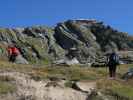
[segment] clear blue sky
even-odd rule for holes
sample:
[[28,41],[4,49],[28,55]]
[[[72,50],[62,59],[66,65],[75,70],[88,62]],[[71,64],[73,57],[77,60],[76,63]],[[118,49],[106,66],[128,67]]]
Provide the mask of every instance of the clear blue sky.
[[47,25],[49,26],[54,25],[58,22],[60,22],[69,19],[74,19],[83,18],[92,19],[96,19],[100,21],[104,21],[105,24],[108,24],[117,29],[121,31],[128,32],[128,33],[133,35],[133,9],[133,0],[0,0],[0,26],[3,27],[19,27],[37,25]]

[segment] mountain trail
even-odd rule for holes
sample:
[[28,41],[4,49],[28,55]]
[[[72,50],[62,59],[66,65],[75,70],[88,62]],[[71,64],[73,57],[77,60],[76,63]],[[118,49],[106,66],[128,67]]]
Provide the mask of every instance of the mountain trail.
[[[30,78],[30,76],[26,74],[18,72],[2,72],[1,71],[0,76],[8,76],[14,79],[13,83],[17,88],[16,92],[15,93],[16,97],[12,98],[15,100],[87,100],[88,94],[81,91],[73,90],[75,89],[65,87],[64,85],[65,81],[59,81],[57,82],[48,80],[36,81]],[[8,97],[10,96],[7,96],[6,99],[2,99],[5,100],[10,100],[12,99]],[[91,85],[89,87],[91,88],[95,85],[90,83]],[[87,85],[84,86],[83,83],[79,83],[84,87],[86,87]],[[9,98],[10,99],[7,99],[7,97]]]

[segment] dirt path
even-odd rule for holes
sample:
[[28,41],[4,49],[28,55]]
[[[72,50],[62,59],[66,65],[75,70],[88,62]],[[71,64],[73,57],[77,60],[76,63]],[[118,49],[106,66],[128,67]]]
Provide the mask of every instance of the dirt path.
[[[0,76],[7,76],[11,77],[15,79],[14,83],[17,88],[16,94],[16,98],[13,99],[16,100],[87,100],[88,94],[85,93],[80,91],[77,91],[71,88],[66,88],[64,85],[64,81],[54,82],[48,80],[42,81],[36,81],[30,78],[31,77],[23,73],[17,72],[2,72],[1,74],[0,72]],[[94,84],[89,83],[88,86],[89,84],[88,88],[87,85],[83,85],[83,83],[79,83],[80,86],[87,89],[92,88],[93,88]],[[8,100],[7,98],[6,100]]]

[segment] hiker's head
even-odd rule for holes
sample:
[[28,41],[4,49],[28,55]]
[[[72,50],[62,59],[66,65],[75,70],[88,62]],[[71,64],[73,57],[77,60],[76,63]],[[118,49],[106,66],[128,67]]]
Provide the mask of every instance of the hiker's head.
[[9,43],[8,48],[11,48],[15,46],[14,44],[10,44]]

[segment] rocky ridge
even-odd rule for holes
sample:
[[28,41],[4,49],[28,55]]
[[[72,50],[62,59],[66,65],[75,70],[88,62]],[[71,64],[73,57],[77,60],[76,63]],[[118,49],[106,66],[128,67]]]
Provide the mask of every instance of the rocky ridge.
[[69,48],[76,48],[78,51],[76,55],[76,57],[79,61],[81,63],[91,63],[102,58],[103,58],[105,53],[111,50],[124,51],[122,50],[131,51],[133,50],[133,38],[126,33],[122,32],[120,32],[114,29],[107,25],[104,25],[103,22],[99,22],[95,20],[85,20],[81,19],[83,20],[70,20],[60,23],[57,24],[56,27],[39,26],[35,26],[24,28],[17,28],[13,29],[5,28],[0,28],[0,45],[4,52],[1,55],[0,59],[2,59],[6,60],[7,58],[7,54],[6,49],[8,45],[13,43],[19,48],[21,52],[23,57],[27,60],[32,63],[45,64],[61,59],[65,58],[66,53],[71,49]]

